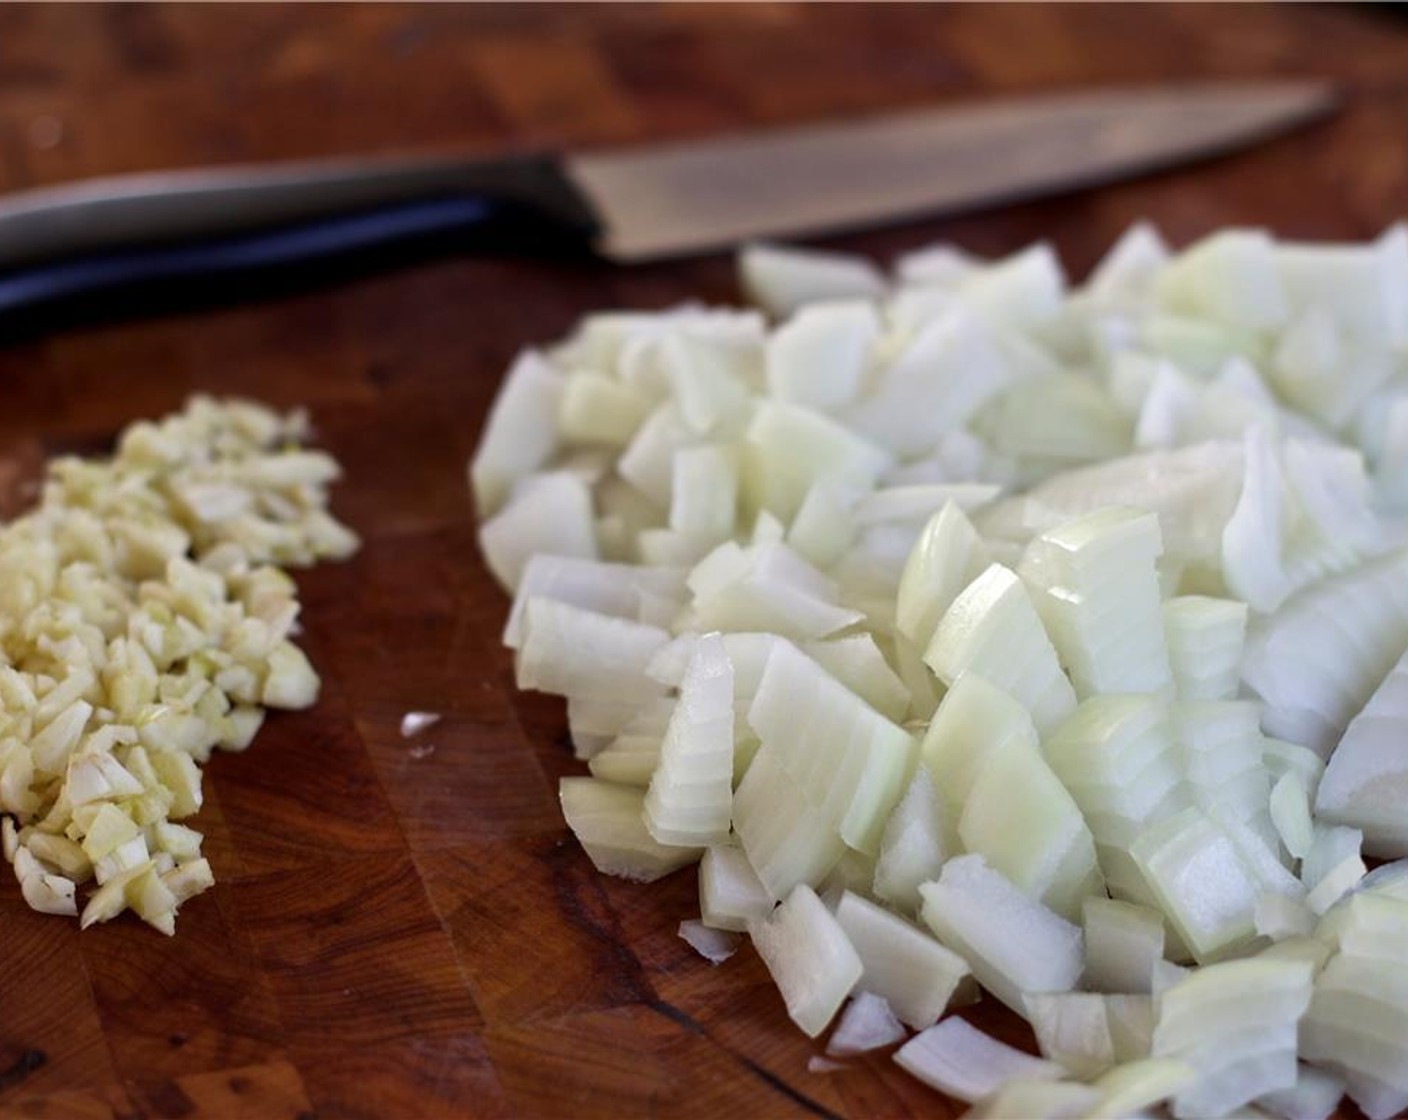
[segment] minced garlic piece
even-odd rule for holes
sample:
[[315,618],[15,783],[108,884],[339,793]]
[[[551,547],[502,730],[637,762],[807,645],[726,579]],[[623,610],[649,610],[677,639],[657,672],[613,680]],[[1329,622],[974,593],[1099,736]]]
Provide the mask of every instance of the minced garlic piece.
[[[331,456],[298,447],[308,428],[301,413],[283,416],[253,403],[194,397],[180,414],[128,427],[112,460],[59,459],[51,464],[37,509],[0,528],[0,828],[23,896],[35,910],[79,916],[83,927],[132,909],[151,925],[170,935],[178,906],[213,883],[197,831],[173,822],[197,812],[202,802],[200,766],[215,747],[242,751],[255,736],[267,707],[298,708],[313,704],[320,681],[305,655],[292,643],[299,607],[295,582],[278,566],[302,566],[355,552],[358,538],[329,514],[326,489],[341,473]],[[76,889],[91,881],[97,886],[81,907]]]

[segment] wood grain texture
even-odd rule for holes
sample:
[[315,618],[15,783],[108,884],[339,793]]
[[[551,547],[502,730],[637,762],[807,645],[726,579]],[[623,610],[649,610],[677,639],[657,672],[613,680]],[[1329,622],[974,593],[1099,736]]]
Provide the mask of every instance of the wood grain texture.
[[[728,258],[626,271],[589,263],[455,261],[285,301],[79,332],[0,351],[0,515],[21,508],[46,454],[101,450],[124,422],[174,409],[194,389],[311,406],[320,439],[348,469],[334,504],[368,541],[355,561],[302,575],[308,648],[326,683],[316,710],[273,717],[250,752],[215,759],[200,820],[220,885],[187,907],[172,942],[127,919],[87,932],[27,911],[8,876],[0,887],[0,1114],[37,1117],[954,1116],[961,1111],[874,1057],[837,1074],[806,1073],[814,1046],[790,1025],[758,959],[748,950],[714,970],[676,938],[677,921],[697,913],[692,871],[648,889],[599,877],[564,832],[555,804],[555,778],[573,772],[559,703],[516,693],[497,637],[508,606],[476,556],[463,471],[499,376],[518,346],[559,336],[588,308],[738,298]],[[1179,243],[1230,222],[1266,225],[1285,235],[1365,237],[1408,209],[1408,21],[1382,10],[1310,7],[762,6],[0,7],[0,190],[159,166],[362,151],[511,148],[671,137],[1025,91],[1208,76],[1329,75],[1345,83],[1347,107],[1332,123],[1223,161],[1079,196],[837,242],[883,256],[941,237],[990,254],[1049,236],[1079,274],[1131,219],[1151,216]],[[399,716],[410,708],[443,711],[445,719],[414,743],[399,737]],[[1023,1042],[1022,1026],[989,1010],[977,1018],[1004,1037]]]

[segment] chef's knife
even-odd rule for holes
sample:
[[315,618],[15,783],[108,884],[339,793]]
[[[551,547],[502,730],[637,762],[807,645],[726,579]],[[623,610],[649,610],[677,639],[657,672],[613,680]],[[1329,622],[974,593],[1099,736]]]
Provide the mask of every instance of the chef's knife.
[[563,156],[512,156],[496,159],[365,159],[228,167],[124,176],[0,196],[0,326],[57,311],[149,310],[175,303],[253,296],[445,251],[590,251],[620,262],[649,261],[723,248],[752,238],[814,236],[965,210],[1081,188],[1236,149],[1314,119],[1333,107],[1333,91],[1319,82],[1269,81],[1043,96],[878,116],[850,122]]

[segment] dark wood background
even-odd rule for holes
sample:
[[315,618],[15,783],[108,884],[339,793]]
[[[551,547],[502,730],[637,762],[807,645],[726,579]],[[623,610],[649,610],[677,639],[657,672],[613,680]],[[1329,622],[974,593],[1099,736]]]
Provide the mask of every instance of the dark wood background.
[[[279,302],[67,334],[0,350],[0,511],[14,512],[46,454],[103,449],[122,423],[174,409],[194,389],[311,406],[320,437],[348,469],[335,505],[368,542],[355,561],[304,575],[308,648],[326,683],[316,710],[273,718],[248,754],[218,757],[207,771],[208,802],[199,819],[219,885],[184,909],[173,941],[127,918],[89,932],[27,911],[8,875],[0,886],[0,1113],[27,1116],[613,1116],[956,1115],[958,1111],[878,1057],[839,1074],[807,1074],[812,1046],[790,1024],[751,950],[714,970],[675,937],[676,922],[697,913],[692,871],[648,889],[597,876],[561,826],[553,786],[572,764],[557,703],[516,695],[497,637],[507,606],[476,556],[463,470],[500,374],[518,347],[561,335],[583,311],[607,305],[657,306],[686,297],[736,299],[730,260],[625,270],[582,263],[456,261]],[[1257,223],[1291,235],[1365,237],[1408,212],[1408,17],[1364,7],[726,6],[0,7],[0,190],[101,173],[310,154],[448,148],[482,151],[640,140],[1029,91],[1208,76],[1327,75],[1343,80],[1347,105],[1334,122],[1217,163],[1071,198],[845,241],[883,256],[941,236],[990,254],[1050,236],[1078,275],[1133,218],[1150,216],[1180,243],[1225,223]],[[416,707],[446,713],[424,740],[402,741],[397,721]]]

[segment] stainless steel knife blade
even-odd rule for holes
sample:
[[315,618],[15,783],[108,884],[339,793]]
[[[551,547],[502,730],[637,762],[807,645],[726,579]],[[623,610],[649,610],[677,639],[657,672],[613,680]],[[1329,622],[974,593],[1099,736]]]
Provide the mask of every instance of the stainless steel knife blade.
[[830,233],[1024,199],[1095,185],[1246,146],[1321,116],[1334,106],[1334,92],[1325,82],[1286,81],[1215,84],[1029,97],[887,115],[843,123],[569,156],[564,163],[569,176],[587,195],[605,224],[601,250],[617,260],[638,260],[683,255],[752,238]]

